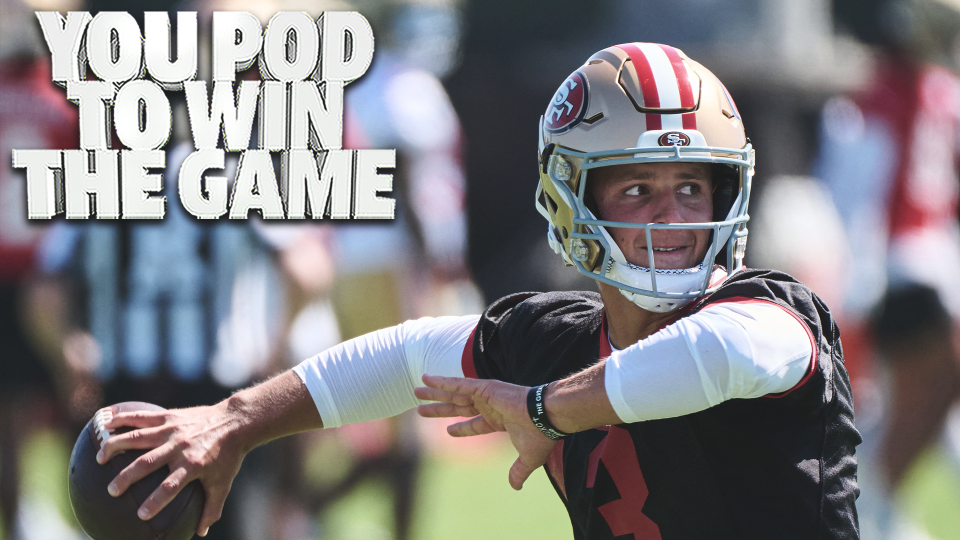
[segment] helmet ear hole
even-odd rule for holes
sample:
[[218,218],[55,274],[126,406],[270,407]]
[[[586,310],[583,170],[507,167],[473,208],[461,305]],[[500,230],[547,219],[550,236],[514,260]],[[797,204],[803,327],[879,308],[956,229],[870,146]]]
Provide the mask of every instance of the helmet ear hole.
[[541,152],[540,157],[540,169],[542,174],[547,174],[547,167],[549,159],[553,152],[556,146],[556,143],[551,143],[544,148]]
[[713,221],[722,221],[726,220],[739,191],[739,174],[735,167],[723,164],[711,164],[711,170],[714,188],[713,197]]
[[560,244],[562,244],[562,239],[560,236],[558,229],[554,226],[551,230],[555,240]]
[[546,205],[551,215],[556,215],[558,208],[558,206],[550,195],[545,192],[544,193]]
[[539,204],[548,210],[549,215],[550,213],[551,219],[555,217],[558,210],[558,206],[554,200],[546,190],[542,190],[539,194],[538,199]]

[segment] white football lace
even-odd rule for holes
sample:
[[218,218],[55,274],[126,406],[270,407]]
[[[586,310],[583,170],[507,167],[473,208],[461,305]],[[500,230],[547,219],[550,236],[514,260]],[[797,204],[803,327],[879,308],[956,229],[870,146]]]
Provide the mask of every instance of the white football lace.
[[99,409],[93,418],[93,426],[96,432],[99,441],[102,449],[104,443],[114,434],[104,426],[112,419],[113,415],[111,409],[107,408]]

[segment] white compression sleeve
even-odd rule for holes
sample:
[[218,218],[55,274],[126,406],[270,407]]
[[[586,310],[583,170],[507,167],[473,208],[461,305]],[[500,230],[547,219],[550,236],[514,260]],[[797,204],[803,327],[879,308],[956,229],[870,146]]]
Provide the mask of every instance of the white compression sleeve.
[[722,303],[710,305],[696,314],[683,318],[640,342],[611,355],[605,366],[605,388],[614,410],[625,423],[690,414],[735,398],[752,398],[790,390],[806,375],[814,359],[812,339],[807,327],[781,306],[764,300],[744,303]]
[[420,404],[413,392],[414,387],[422,385],[421,376],[426,373],[438,375],[462,377],[461,359],[463,350],[471,333],[479,321],[479,315],[460,317],[424,318],[374,332],[342,343],[306,360],[294,368],[294,372],[304,381],[315,403],[326,428],[394,416]]

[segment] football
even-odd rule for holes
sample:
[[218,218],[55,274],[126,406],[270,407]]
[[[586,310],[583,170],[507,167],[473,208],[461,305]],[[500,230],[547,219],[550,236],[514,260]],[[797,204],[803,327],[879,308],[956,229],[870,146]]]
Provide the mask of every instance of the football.
[[[101,466],[95,459],[101,447],[101,441],[110,436],[128,431],[126,427],[115,432],[106,430],[103,426],[114,414],[109,407],[97,412],[86,425],[74,446],[69,465],[69,495],[76,518],[83,529],[93,540],[186,540],[192,538],[198,525],[205,502],[204,491],[199,481],[193,481],[184,488],[173,501],[151,520],[143,521],[136,515],[140,505],[161,483],[170,474],[166,465],[137,482],[119,497],[112,497],[107,490],[109,483],[126,467],[146,451],[140,450],[123,452],[114,456],[107,464]],[[157,405],[140,402],[124,402],[114,406],[118,412],[145,411],[165,410]]]

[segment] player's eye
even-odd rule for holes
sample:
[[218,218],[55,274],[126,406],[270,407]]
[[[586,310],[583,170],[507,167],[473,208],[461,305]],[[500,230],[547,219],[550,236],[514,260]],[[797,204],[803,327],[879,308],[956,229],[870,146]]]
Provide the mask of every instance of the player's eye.
[[686,184],[679,189],[679,193],[685,195],[694,195],[700,193],[700,186],[693,184]]
[[649,191],[643,186],[637,185],[633,185],[627,189],[623,192],[625,195],[636,196],[647,193]]

